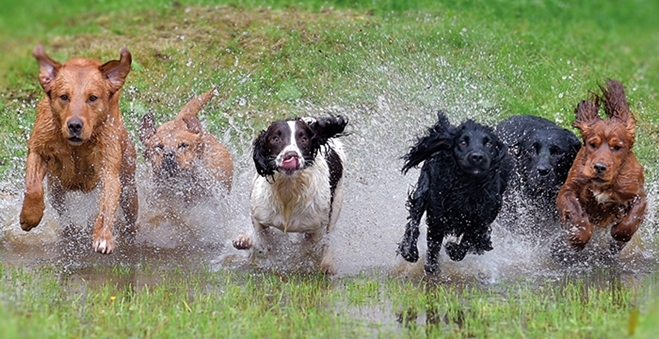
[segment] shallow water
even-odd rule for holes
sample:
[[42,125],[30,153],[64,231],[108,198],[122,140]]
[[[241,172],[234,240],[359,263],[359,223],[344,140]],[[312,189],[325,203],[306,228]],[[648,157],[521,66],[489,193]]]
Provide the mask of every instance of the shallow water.
[[[345,169],[345,198],[341,215],[331,239],[338,277],[351,276],[366,272],[384,272],[388,274],[418,277],[424,276],[421,262],[410,265],[396,255],[396,244],[402,237],[407,215],[405,201],[417,178],[418,170],[411,170],[406,176],[400,173],[401,157],[412,143],[436,118],[435,111],[440,108],[448,111],[450,120],[455,123],[469,117],[491,125],[498,120],[497,99],[488,96],[488,89],[447,65],[441,67],[446,73],[431,75],[422,69],[383,62],[364,72],[364,76],[356,81],[363,82],[372,97],[370,105],[355,105],[338,98],[331,104],[321,106],[301,101],[295,103],[296,108],[311,115],[342,114],[350,118],[349,135],[343,138],[348,159]],[[89,232],[98,200],[97,195],[70,194],[69,202],[75,224],[80,227],[74,241],[62,241],[58,233],[58,222],[53,209],[49,205],[40,226],[28,233],[22,231],[18,223],[23,187],[20,162],[15,176],[0,183],[0,252],[4,261],[11,264],[35,264],[51,262],[78,267],[105,265],[151,263],[168,266],[187,265],[209,265],[213,269],[243,269],[247,258],[245,251],[236,251],[230,241],[237,235],[252,228],[249,212],[249,190],[255,172],[250,157],[251,139],[258,133],[252,128],[240,128],[230,119],[231,127],[219,137],[234,154],[235,168],[233,190],[227,198],[206,201],[189,209],[171,201],[178,218],[166,218],[159,210],[150,208],[146,201],[151,194],[147,166],[140,163],[137,174],[140,199],[139,229],[135,246],[119,245],[117,252],[108,256],[92,253]],[[493,225],[493,250],[481,256],[469,255],[461,262],[451,262],[443,251],[440,261],[442,281],[475,281],[487,285],[525,277],[554,279],[608,265],[597,260],[597,253],[583,256],[581,263],[571,267],[564,267],[553,262],[549,256],[548,239],[523,237],[508,231],[499,218]],[[649,197],[648,215],[641,229],[614,265],[622,275],[643,275],[656,270],[657,188],[656,182],[647,182]],[[375,77],[385,85],[381,89],[366,85]],[[419,240],[420,254],[425,253],[425,227]],[[446,62],[441,59],[436,59],[438,65]]]

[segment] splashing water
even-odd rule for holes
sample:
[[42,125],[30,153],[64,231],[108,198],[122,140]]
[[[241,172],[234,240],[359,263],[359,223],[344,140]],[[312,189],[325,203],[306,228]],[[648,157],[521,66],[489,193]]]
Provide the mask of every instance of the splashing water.
[[[409,62],[378,60],[355,81],[363,86],[369,99],[359,105],[338,97],[328,104],[317,104],[301,101],[295,103],[296,109],[310,115],[341,114],[349,118],[348,136],[343,137],[348,159],[345,169],[345,197],[341,215],[331,238],[335,261],[339,275],[352,275],[373,270],[384,270],[396,274],[423,275],[423,263],[409,264],[396,254],[397,242],[401,241],[407,216],[405,205],[408,193],[416,182],[418,171],[413,169],[406,175],[401,175],[402,157],[420,133],[435,122],[437,109],[446,110],[452,122],[457,123],[468,118],[492,125],[499,120],[498,99],[489,94],[487,87],[474,81],[441,58],[422,59]],[[216,268],[238,266],[246,261],[246,252],[235,250],[230,243],[235,236],[252,228],[249,212],[249,192],[255,172],[251,159],[251,139],[256,133],[254,127],[239,127],[232,117],[225,114],[230,127],[219,139],[234,153],[235,172],[232,191],[226,199],[210,199],[189,208],[172,201],[172,212],[168,218],[146,202],[153,190],[148,184],[147,166],[139,165],[137,174],[140,203],[137,242],[154,257],[174,261],[181,260],[179,251],[167,257],[163,253],[183,247],[191,248],[202,256],[201,260],[211,260]],[[522,238],[503,227],[499,218],[493,225],[492,242],[495,249],[481,256],[469,255],[461,262],[452,262],[442,250],[440,259],[441,275],[451,279],[474,279],[486,283],[493,283],[506,278],[533,275],[552,276],[564,274],[566,269],[551,261],[547,239]],[[24,263],[50,259],[62,249],[58,247],[59,229],[56,214],[47,202],[45,217],[37,228],[28,233],[22,231],[18,223],[23,187],[21,174],[0,183],[0,220],[2,256],[7,262]],[[654,269],[657,246],[654,237],[657,229],[656,202],[659,191],[656,182],[648,182],[648,216],[629,247],[622,252],[620,260],[624,269],[633,272],[642,272]],[[91,255],[90,232],[98,202],[97,192],[90,197],[80,194],[71,194],[69,198],[73,222],[80,227],[76,236],[81,241],[71,250],[78,254],[76,260],[94,263],[115,260],[128,260],[135,254],[119,247],[118,253],[109,256]],[[425,253],[425,227],[421,226],[419,244],[421,256]],[[440,69],[439,73],[423,66],[430,62]],[[585,267],[594,262],[587,259]],[[232,142],[232,134],[239,144]],[[116,219],[121,224],[120,212]]]

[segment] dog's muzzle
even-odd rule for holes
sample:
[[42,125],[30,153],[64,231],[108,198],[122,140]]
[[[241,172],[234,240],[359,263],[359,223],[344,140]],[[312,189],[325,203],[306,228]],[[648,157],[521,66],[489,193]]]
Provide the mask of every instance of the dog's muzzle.
[[300,160],[299,156],[297,152],[289,151],[284,154],[283,160],[281,166],[282,171],[283,171],[288,174],[290,174],[294,172],[300,168]]
[[81,137],[82,131],[84,126],[84,122],[79,118],[72,118],[67,121],[67,127],[69,134],[68,140],[73,144],[78,144],[83,141]]
[[175,152],[170,150],[163,153],[162,168],[162,170],[171,174],[177,172],[179,167]]

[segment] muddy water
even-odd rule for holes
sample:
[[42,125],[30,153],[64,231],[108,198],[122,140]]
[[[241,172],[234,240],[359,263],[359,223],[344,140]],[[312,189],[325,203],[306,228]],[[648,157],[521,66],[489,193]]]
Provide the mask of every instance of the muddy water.
[[[422,263],[408,264],[396,255],[396,244],[402,236],[407,214],[405,202],[419,172],[413,169],[405,176],[400,173],[402,162],[400,158],[419,134],[435,121],[435,110],[445,108],[454,124],[468,117],[491,124],[499,120],[497,99],[488,95],[488,88],[451,69],[450,64],[443,68],[447,73],[429,75],[421,68],[401,69],[400,65],[382,63],[364,72],[364,77],[356,80],[363,83],[370,98],[369,104],[355,105],[338,98],[325,106],[296,101],[297,110],[313,115],[342,114],[350,118],[349,135],[343,138],[348,156],[345,181],[345,199],[341,215],[331,241],[339,277],[377,271],[394,275],[423,276]],[[142,163],[138,169],[140,208],[139,229],[135,246],[120,243],[117,252],[109,256],[92,253],[89,231],[94,219],[98,201],[97,192],[89,195],[70,194],[69,203],[73,222],[79,227],[74,236],[64,239],[59,234],[58,220],[52,207],[47,207],[45,216],[40,226],[29,233],[23,232],[18,224],[23,185],[21,172],[0,183],[0,250],[3,261],[14,264],[34,264],[52,262],[79,267],[120,264],[137,264],[146,262],[169,266],[209,265],[214,269],[226,268],[243,269],[247,259],[246,253],[232,248],[231,241],[235,236],[251,228],[249,212],[249,190],[255,172],[251,161],[249,144],[257,131],[232,125],[220,138],[233,152],[236,167],[233,190],[226,199],[210,199],[190,208],[174,200],[166,203],[173,212],[168,216],[148,204],[152,189],[149,185],[148,167]],[[510,233],[499,218],[493,226],[493,250],[481,256],[469,255],[461,262],[451,262],[443,252],[440,260],[442,280],[451,281],[477,281],[486,285],[521,277],[557,278],[570,275],[576,268],[559,266],[549,258],[548,239],[523,237]],[[654,240],[657,228],[656,183],[650,181],[647,186],[649,193],[649,213],[642,228],[614,265],[623,275],[632,276],[655,271],[657,245]],[[597,250],[585,254],[576,269],[587,270],[609,264],[598,261]],[[420,252],[425,253],[425,227],[419,242]],[[380,79],[382,88],[367,87],[373,79]]]

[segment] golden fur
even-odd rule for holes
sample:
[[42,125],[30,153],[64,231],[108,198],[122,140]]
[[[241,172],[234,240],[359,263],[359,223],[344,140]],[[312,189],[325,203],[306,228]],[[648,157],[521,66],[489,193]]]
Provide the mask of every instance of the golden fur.
[[121,49],[121,58],[103,64],[95,59],[73,58],[62,64],[50,58],[39,44],[32,53],[39,63],[40,71],[39,80],[47,96],[38,103],[34,128],[28,143],[28,152],[24,203],[20,216],[20,223],[23,230],[28,231],[40,224],[44,210],[44,196],[43,179],[47,176],[49,191],[53,206],[61,216],[65,211],[64,200],[66,191],[78,191],[88,192],[100,185],[99,212],[94,225],[92,237],[94,250],[101,253],[111,253],[114,249],[113,226],[116,209],[120,204],[127,220],[126,234],[133,235],[135,222],[138,212],[137,192],[134,179],[136,152],[124,126],[119,106],[120,90],[131,68],[131,53],[126,49]]
[[[233,174],[233,162],[229,151],[211,134],[203,128],[196,115],[212,97],[215,90],[213,89],[189,101],[174,120],[166,122],[156,129],[154,117],[151,113],[144,115],[140,129],[140,138],[145,146],[145,156],[151,165],[156,183],[161,188],[176,187],[178,193],[182,193],[186,202],[192,202],[203,196],[203,191],[208,189],[209,185],[218,183],[227,190],[227,194],[231,190]],[[203,177],[211,178],[215,183],[204,182]]]

